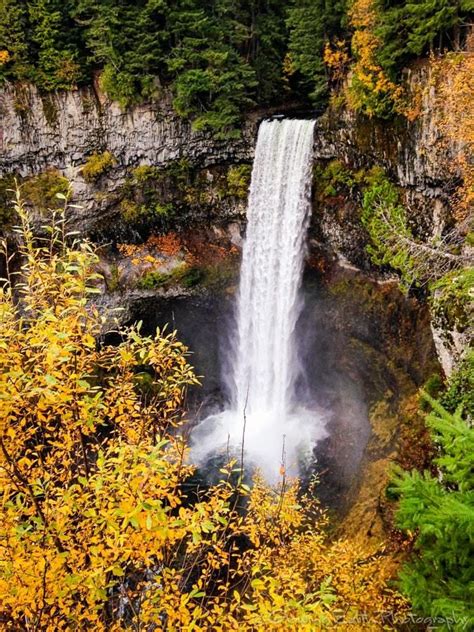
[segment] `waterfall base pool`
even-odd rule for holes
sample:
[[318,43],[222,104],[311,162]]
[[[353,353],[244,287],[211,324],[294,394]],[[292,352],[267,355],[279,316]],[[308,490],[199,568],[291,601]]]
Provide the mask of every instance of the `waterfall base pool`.
[[[381,430],[372,427],[371,418],[374,410],[381,407],[382,425],[386,414],[397,419],[399,406],[403,399],[413,394],[438,367],[430,330],[428,312],[414,300],[405,298],[393,284],[380,284],[363,274],[337,267],[330,271],[307,270],[303,279],[304,308],[295,327],[299,353],[306,381],[296,385],[296,393],[305,392],[312,403],[312,410],[323,411],[327,437],[321,438],[312,454],[310,467],[320,478],[318,494],[327,506],[340,510],[347,508],[354,500],[361,474],[369,463],[393,452],[397,428],[384,428],[384,446],[373,449],[370,442]],[[224,377],[230,369],[226,363],[229,337],[233,329],[233,296],[225,291],[180,298],[150,297],[146,303],[136,303],[131,320],[143,320],[144,333],[150,333],[167,323],[177,329],[179,337],[191,350],[191,362],[202,379],[202,385],[193,389],[187,394],[190,424],[230,408],[230,397]],[[278,467],[281,459],[281,446],[277,456]],[[238,420],[240,433],[243,420]]]

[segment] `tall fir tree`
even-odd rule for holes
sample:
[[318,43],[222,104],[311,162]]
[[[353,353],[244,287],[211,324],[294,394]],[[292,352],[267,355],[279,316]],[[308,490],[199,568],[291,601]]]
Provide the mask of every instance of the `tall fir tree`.
[[29,77],[31,72],[31,59],[28,48],[28,8],[26,0],[0,0],[0,80],[11,79],[24,79]]
[[382,42],[378,52],[378,60],[384,69],[388,71],[392,78],[396,78],[405,64],[413,57],[423,55],[433,50],[454,49],[458,47],[460,42],[462,27],[472,20],[472,14],[474,10],[474,0],[425,0],[418,2],[406,2],[406,0],[381,0],[379,7],[379,25],[375,32]]
[[[473,465],[474,443],[474,429],[469,421],[463,416],[461,403],[454,413],[448,412],[440,403],[426,395],[433,409],[426,421],[439,454],[434,462],[437,473],[398,472],[392,489],[401,499],[396,518],[399,528],[416,535],[414,555],[401,573],[400,582],[402,590],[409,598],[415,611],[429,617],[441,617],[445,622],[441,629],[472,629],[474,625],[474,543],[474,470]],[[454,620],[451,628],[446,622]]]
[[324,44],[331,39],[341,34],[345,17],[346,0],[295,0],[288,12],[287,25],[289,29],[289,40],[288,45],[291,67],[295,74],[298,88],[309,95],[310,99],[315,103],[321,102],[327,91],[327,74],[323,59]]
[[44,90],[69,89],[85,78],[86,74],[85,61],[83,55],[81,35],[77,25],[72,21],[71,14],[74,4],[73,0],[33,0],[28,3],[30,27],[30,38],[32,55],[35,65],[35,80]]
[[174,4],[169,19],[172,46],[167,60],[168,70],[172,78],[172,88],[175,96],[174,101],[177,112],[184,116],[192,118],[195,129],[210,129],[218,136],[237,135],[237,125],[243,108],[251,103],[252,92],[256,84],[254,71],[240,53],[236,44],[243,42],[239,29],[234,33],[231,25],[233,21],[226,10],[226,6],[219,3],[206,6],[194,0],[181,0]]

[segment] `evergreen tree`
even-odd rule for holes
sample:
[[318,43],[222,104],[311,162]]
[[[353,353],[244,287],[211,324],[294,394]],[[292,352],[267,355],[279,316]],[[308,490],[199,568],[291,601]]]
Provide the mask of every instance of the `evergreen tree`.
[[31,68],[27,42],[27,3],[23,0],[0,0],[0,81],[7,79],[23,79],[28,76]]
[[415,554],[401,574],[401,589],[411,599],[414,610],[426,616],[456,619],[455,626],[448,629],[471,629],[474,625],[474,541],[474,470],[473,465],[474,443],[474,430],[462,416],[462,405],[453,413],[448,412],[440,403],[426,395],[433,409],[426,421],[438,449],[438,457],[434,460],[438,470],[437,477],[430,473],[398,472],[392,489],[401,497],[397,518],[398,527],[416,534]]
[[[283,61],[286,51],[287,30],[285,21],[287,8],[287,3],[278,2],[278,0],[241,0],[237,2],[230,0],[219,0],[219,6],[228,5],[227,14],[231,19],[232,28],[235,33],[241,34],[241,41],[236,38],[232,43],[254,70],[257,83],[256,90],[256,95],[258,102],[267,102],[281,98],[285,86],[283,74]],[[224,32],[229,32],[229,27],[224,23],[222,24]]]
[[251,103],[251,92],[256,83],[254,71],[238,52],[235,45],[236,41],[241,41],[239,30],[233,31],[231,22],[219,3],[211,6],[212,11],[207,12],[196,0],[182,0],[174,4],[169,16],[169,23],[172,46],[167,61],[168,71],[173,79],[172,86],[175,97],[174,102],[177,112],[183,116],[193,118],[194,129],[209,129],[219,136],[228,136],[237,133],[235,126],[239,119],[242,108]]
[[309,95],[312,101],[317,103],[327,93],[327,77],[323,59],[323,51],[325,43],[330,39],[341,34],[346,4],[345,0],[295,0],[294,5],[289,9],[287,23],[289,30],[289,38],[288,49],[290,54],[292,67],[297,75],[297,83],[300,88]]
[[93,0],[79,0],[75,18],[85,26],[85,38],[93,60],[97,67],[103,66],[102,85],[111,98],[119,101],[124,106],[151,96],[155,90],[155,78],[163,69],[163,51],[167,38],[167,34],[164,28],[168,9],[165,0],[142,0],[138,2],[127,0],[108,0],[98,3]]
[[33,0],[28,3],[30,26],[31,55],[35,64],[34,78],[41,88],[48,90],[59,89],[67,89],[72,87],[84,78],[85,74],[84,60],[82,55],[81,36],[71,18],[73,3],[69,0],[65,2],[61,0]]
[[390,71],[392,78],[396,77],[404,65],[413,57],[422,55],[433,49],[454,48],[459,44],[460,27],[464,25],[468,17],[474,10],[474,0],[423,0],[419,2],[407,2],[403,0],[386,0],[381,2],[379,16],[379,26],[376,32],[383,43],[379,50],[378,59],[384,69]]
[[422,2],[408,2],[406,8],[406,28],[408,33],[407,48],[410,53],[417,55],[421,55],[429,48],[437,46],[440,51],[444,47],[453,48],[453,40],[452,33],[454,28],[459,27],[465,15],[474,10],[474,0],[426,0]]

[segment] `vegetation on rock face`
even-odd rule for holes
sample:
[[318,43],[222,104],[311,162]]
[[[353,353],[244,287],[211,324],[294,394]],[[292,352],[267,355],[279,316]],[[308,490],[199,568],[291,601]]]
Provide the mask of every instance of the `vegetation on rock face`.
[[108,171],[117,163],[114,157],[108,150],[100,154],[96,153],[90,156],[85,164],[81,169],[81,173],[84,179],[89,183],[94,182],[97,180]]
[[49,209],[58,209],[63,203],[63,197],[69,192],[70,184],[68,179],[60,174],[60,172],[54,169],[50,169],[34,176],[23,178],[13,175],[7,175],[0,179],[0,224],[1,228],[9,226],[14,216],[12,199],[12,195],[17,183],[21,185],[22,195],[26,204],[41,213],[45,213]]
[[[414,552],[400,574],[400,587],[418,613],[431,618],[442,617],[444,629],[449,629],[448,620],[452,619],[456,629],[471,628],[474,622],[473,596],[474,577],[472,562],[474,535],[474,480],[472,474],[472,460],[474,452],[473,405],[473,351],[466,348],[464,356],[442,392],[441,379],[429,381],[429,390],[437,399],[424,392],[425,400],[432,410],[425,420],[435,451],[433,460],[426,471],[397,471],[390,489],[400,500],[395,523],[414,541]],[[368,250],[374,264],[391,267],[399,272],[402,287],[407,290],[414,285],[427,285],[433,321],[445,331],[465,334],[467,346],[472,318],[472,300],[474,288],[472,258],[468,253],[465,228],[461,224],[452,230],[423,241],[419,240],[412,230],[399,191],[382,172],[371,182],[365,182],[361,219],[371,239]],[[349,179],[346,175],[343,179],[346,186]]]
[[404,288],[408,289],[413,285],[431,283],[433,292],[438,288],[440,295],[445,291],[453,292],[454,288],[462,286],[466,302],[472,285],[472,272],[467,268],[462,272],[462,267],[472,264],[472,256],[468,253],[464,254],[462,251],[466,236],[461,226],[441,234],[435,234],[428,240],[417,239],[410,227],[405,206],[401,203],[399,191],[384,175],[365,189],[363,200],[363,207],[361,219],[369,234],[371,241],[367,249],[374,263],[378,265],[388,265],[400,273],[400,279]]
[[248,191],[250,184],[251,166],[246,164],[239,165],[235,165],[230,167],[227,173],[227,187],[224,193],[225,195],[232,196],[243,199],[247,198]]
[[249,187],[251,167],[247,164],[237,164],[226,167],[217,166],[205,169],[194,166],[184,159],[177,159],[162,167],[147,165],[141,165],[131,170],[123,185],[119,188],[119,208],[122,219],[129,226],[146,229],[151,227],[156,230],[163,231],[169,230],[173,221],[191,217],[197,213],[201,216],[221,208],[220,203],[231,198],[238,202],[246,199]]
[[184,264],[168,272],[150,271],[145,273],[138,281],[138,287],[142,289],[154,289],[167,286],[171,284],[178,284],[190,288],[200,283],[204,278],[205,273],[203,269],[195,266],[189,266]]
[[368,618],[378,626],[387,609],[396,617],[405,610],[405,602],[386,585],[395,568],[391,556],[347,541],[326,542],[323,531],[325,517],[311,496],[301,498],[297,483],[283,479],[277,489],[271,489],[257,476],[251,489],[242,483],[242,463],[222,468],[222,481],[209,489],[187,493],[185,484],[193,469],[186,463],[187,448],[181,432],[182,407],[185,389],[196,382],[184,348],[173,334],[142,337],[138,326],[123,330],[117,347],[99,343],[104,322],[93,302],[100,280],[93,270],[98,260],[88,244],[66,245],[63,221],[51,227],[49,242],[35,248],[27,211],[17,198],[19,256],[22,263],[21,273],[9,275],[0,288],[1,397],[0,402],[0,620],[7,629],[71,630],[81,628],[118,631],[152,625],[157,629],[282,629],[316,629]]

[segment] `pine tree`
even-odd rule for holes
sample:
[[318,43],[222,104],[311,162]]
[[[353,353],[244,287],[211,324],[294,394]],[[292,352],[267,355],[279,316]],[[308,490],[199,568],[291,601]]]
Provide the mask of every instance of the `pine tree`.
[[86,71],[82,55],[81,38],[76,25],[72,21],[70,13],[73,7],[73,2],[57,0],[33,0],[28,3],[29,17],[31,29],[31,52],[35,65],[34,79],[42,89],[49,90],[71,88],[83,79]]
[[236,38],[240,39],[239,35],[232,34],[231,24],[225,11],[218,11],[218,5],[207,11],[192,0],[182,0],[174,6],[169,18],[172,46],[167,60],[168,70],[173,79],[174,105],[180,115],[193,119],[194,129],[211,129],[217,136],[224,137],[238,134],[236,127],[243,108],[251,102],[251,93],[256,84],[254,71],[239,53],[235,45]]
[[7,79],[21,79],[26,78],[31,70],[27,41],[27,4],[25,1],[11,0],[0,0],[0,81]]
[[419,2],[408,2],[401,0],[386,0],[380,3],[379,20],[379,26],[376,32],[384,44],[379,49],[378,59],[384,69],[391,73],[392,78],[396,78],[402,68],[411,58],[425,54],[429,51],[435,49],[439,50],[455,48],[458,44],[460,27],[464,25],[470,13],[474,12],[474,0],[423,0]]
[[474,430],[462,416],[462,405],[453,413],[448,412],[439,402],[425,395],[433,409],[426,422],[438,447],[438,457],[434,460],[438,471],[436,477],[430,473],[398,472],[392,489],[401,497],[397,518],[398,527],[416,535],[415,554],[401,574],[400,581],[402,590],[410,599],[415,610],[425,616],[451,618],[457,620],[454,629],[471,629],[474,625],[474,541],[474,470],[473,466],[474,442]]
[[163,70],[164,49],[168,36],[165,28],[167,11],[167,3],[163,0],[147,0],[136,3],[129,0],[114,1],[108,0],[98,3],[93,0],[79,0],[75,18],[85,26],[85,38],[96,67],[103,67],[102,86],[109,96],[125,106],[153,95],[155,91],[155,79]]
[[341,34],[346,2],[342,0],[296,0],[293,6],[289,9],[287,23],[289,30],[289,41],[288,48],[290,56],[292,69],[297,73],[297,83],[310,97],[312,101],[317,103],[327,93],[327,76],[323,58],[323,52],[325,43],[332,38]]
[[287,29],[285,24],[287,4],[274,0],[218,0],[216,4],[225,19],[221,21],[223,33],[235,33],[231,43],[254,70],[257,83],[256,90],[256,96],[259,102],[267,102],[281,99],[285,86],[285,82],[283,74],[283,61],[286,51]]
[[407,48],[410,53],[421,56],[428,48],[436,47],[440,50],[445,46],[452,48],[452,37],[450,37],[453,28],[460,25],[464,15],[474,10],[474,0],[428,0],[421,2],[408,2],[406,8],[406,26],[408,33]]

